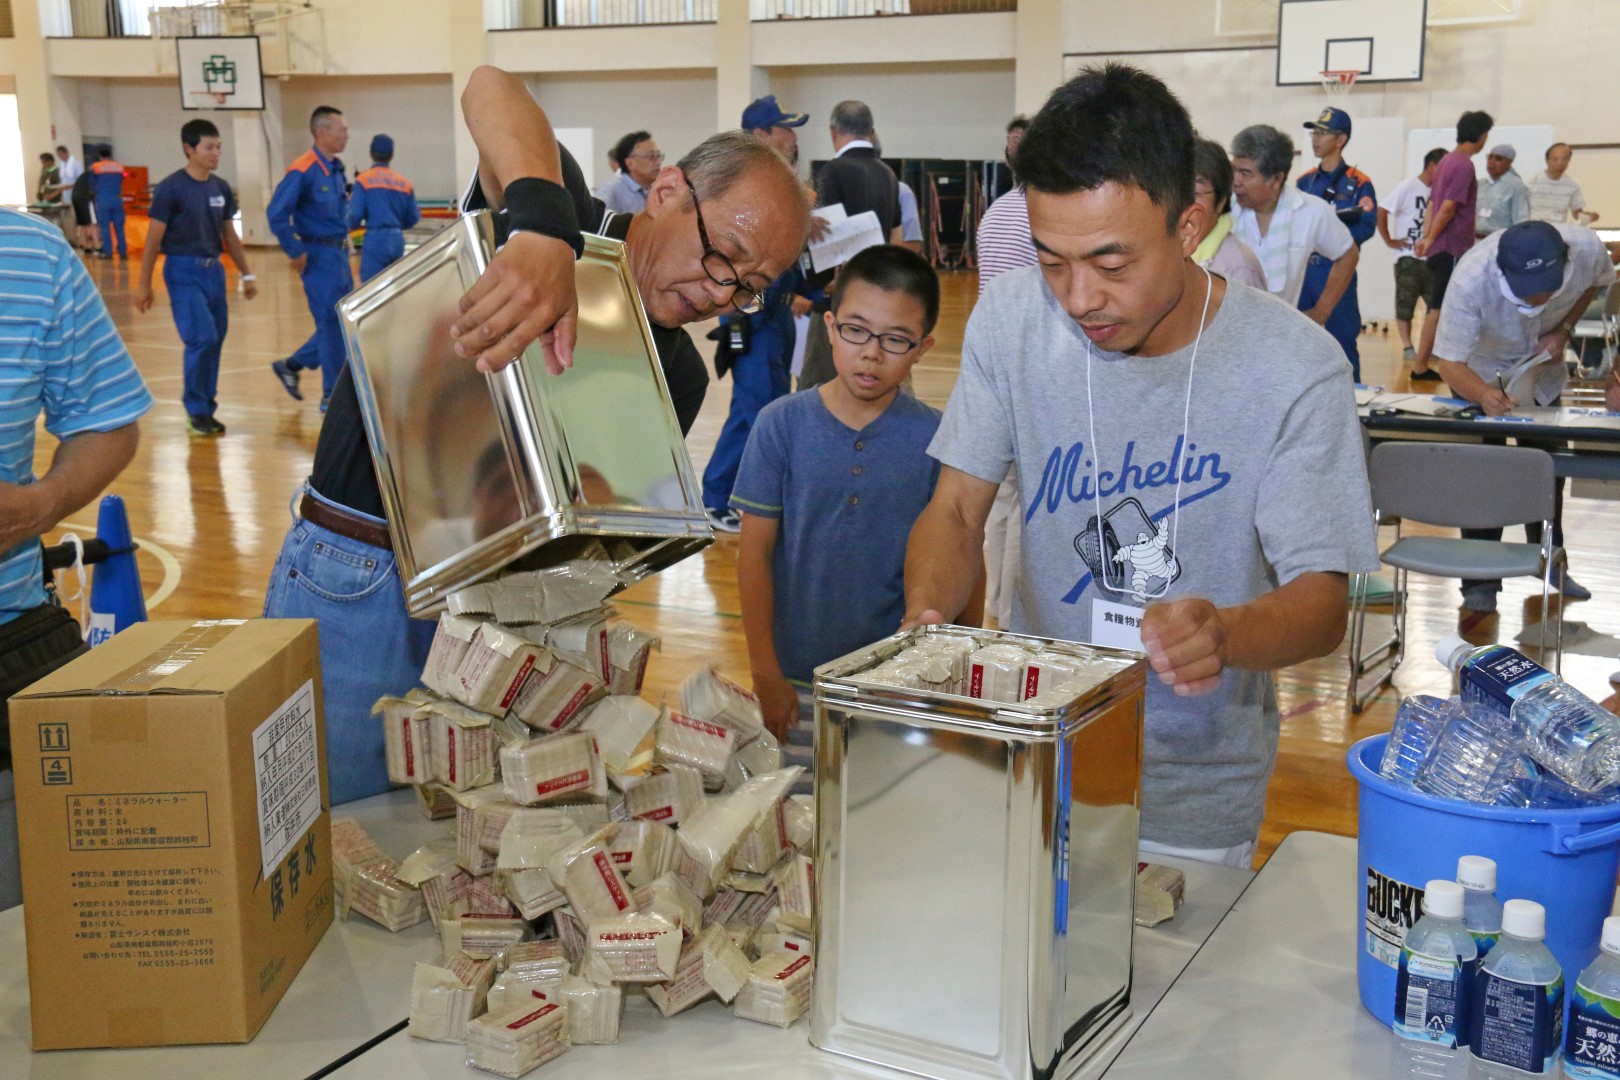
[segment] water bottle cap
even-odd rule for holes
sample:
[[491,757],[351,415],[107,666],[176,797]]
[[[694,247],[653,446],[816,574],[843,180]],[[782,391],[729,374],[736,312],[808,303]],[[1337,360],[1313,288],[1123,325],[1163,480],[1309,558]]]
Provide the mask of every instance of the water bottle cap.
[[1450,671],[1456,672],[1461,665],[1462,657],[1476,648],[1458,635],[1449,635],[1441,639],[1436,646],[1435,655],[1438,662]]
[[1601,945],[1603,951],[1620,955],[1620,917],[1611,916],[1605,919],[1602,930]]
[[1462,918],[1464,911],[1464,888],[1456,882],[1438,879],[1426,883],[1422,905],[1424,913],[1441,918]]
[[1515,899],[1507,901],[1504,905],[1502,924],[1503,932],[1516,937],[1535,940],[1541,940],[1545,935],[1545,910],[1543,906],[1533,901]]
[[1464,888],[1477,891],[1494,892],[1496,887],[1497,867],[1495,861],[1484,856],[1465,855],[1458,860],[1457,880]]

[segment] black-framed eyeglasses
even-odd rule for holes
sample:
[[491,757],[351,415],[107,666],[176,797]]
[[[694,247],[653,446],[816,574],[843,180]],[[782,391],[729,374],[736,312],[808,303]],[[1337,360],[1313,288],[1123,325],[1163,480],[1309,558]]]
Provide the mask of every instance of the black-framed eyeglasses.
[[894,355],[903,355],[919,347],[921,343],[898,334],[878,334],[863,326],[851,323],[834,323],[840,338],[853,345],[865,345],[875,337],[882,351]]
[[[686,182],[693,199],[698,231],[704,252],[701,262],[706,275],[718,286],[734,289],[731,302],[738,312],[745,314],[759,313],[764,307],[764,299],[761,294],[742,283],[741,276],[732,262],[715,248],[710,241],[695,188],[688,178]],[[739,296],[746,298],[744,302],[739,303]]]

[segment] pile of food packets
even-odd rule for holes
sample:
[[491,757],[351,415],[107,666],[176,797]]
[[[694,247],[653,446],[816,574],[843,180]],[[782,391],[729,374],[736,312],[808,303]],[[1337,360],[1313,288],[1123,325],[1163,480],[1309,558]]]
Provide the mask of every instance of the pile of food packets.
[[453,834],[398,860],[388,858],[353,819],[333,822],[336,889],[340,912],[357,911],[394,932],[430,918],[444,947],[442,963],[416,965],[408,1033],[418,1038],[466,1044],[468,1065],[504,1076],[518,1077],[576,1046],[616,1043],[626,995],[644,994],[667,1018],[716,997],[742,1018],[788,1027],[809,1009],[812,973],[814,803],[789,791],[802,769],[785,768],[753,695],[708,668],[693,673],[680,688],[678,709],[637,697],[656,638],[616,619],[604,602],[616,583],[599,565],[583,559],[579,565],[509,576],[456,593],[441,617],[419,690],[377,701],[391,779],[415,786],[425,815],[455,818]]
[[1117,672],[1118,660],[1095,657],[1053,645],[1030,648],[1016,642],[1000,641],[986,644],[968,633],[941,632],[930,634],[875,667],[856,676],[861,681],[886,686],[917,689],[1008,703],[1029,703],[1037,707],[1065,704],[1079,687]]

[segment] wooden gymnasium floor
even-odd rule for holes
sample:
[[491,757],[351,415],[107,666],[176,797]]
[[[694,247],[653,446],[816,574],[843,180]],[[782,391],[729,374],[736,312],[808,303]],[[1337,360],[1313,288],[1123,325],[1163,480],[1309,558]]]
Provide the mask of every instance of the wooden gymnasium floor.
[[[139,455],[113,488],[127,501],[153,618],[249,617],[259,614],[266,580],[289,520],[288,504],[307,472],[319,428],[318,377],[309,373],[304,403],[286,396],[267,366],[304,342],[312,327],[299,284],[279,252],[259,249],[251,253],[261,292],[253,302],[231,293],[231,326],[222,363],[219,418],[230,428],[226,437],[208,440],[189,437],[180,403],[182,351],[158,277],[159,301],[150,314],[136,314],[130,299],[139,253],[129,263],[90,261],[90,270],[159,404],[143,423]],[[1350,743],[1390,727],[1399,694],[1386,692],[1358,717],[1343,702],[1346,661],[1343,652],[1279,673],[1277,684],[1283,719],[1279,755],[1261,839],[1263,856],[1295,828],[1354,834],[1357,795],[1343,758]],[[662,635],[663,647],[648,676],[652,694],[671,689],[696,665],[715,658],[733,677],[746,678],[747,665],[735,579],[736,538],[723,536],[704,553],[628,591],[617,603],[625,617]],[[1620,663],[1620,586],[1620,554],[1612,540],[1620,531],[1620,503],[1571,497],[1565,514],[1574,573],[1597,598],[1571,607],[1569,618],[1586,623],[1612,643],[1611,656],[1566,655],[1564,673],[1589,694],[1606,695],[1606,678]],[[1447,693],[1448,678],[1431,658],[1434,641],[1459,627],[1457,586],[1431,579],[1413,579],[1410,651],[1395,684],[1402,693]],[[955,380],[963,327],[976,295],[975,276],[946,274],[944,311],[935,349],[919,367],[914,383],[923,400],[942,406]],[[1540,594],[1523,581],[1507,584],[1500,612],[1464,627],[1479,642],[1510,639],[1536,617]],[[730,381],[714,383],[688,444],[700,472],[728,409]],[[1368,381],[1405,385],[1394,334],[1363,338],[1364,372]],[[94,532],[93,506],[72,518],[82,534]],[[41,437],[37,469],[44,472],[54,444]],[[1265,364],[1256,356],[1255,392],[1263,394]]]

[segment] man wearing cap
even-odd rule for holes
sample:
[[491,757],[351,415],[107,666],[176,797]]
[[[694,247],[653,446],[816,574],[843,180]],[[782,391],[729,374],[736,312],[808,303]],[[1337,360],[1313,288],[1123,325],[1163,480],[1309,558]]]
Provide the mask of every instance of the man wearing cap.
[[[1352,119],[1341,109],[1325,107],[1316,119],[1305,124],[1319,166],[1302,174],[1295,183],[1301,191],[1320,197],[1332,205],[1358,248],[1372,236],[1377,226],[1377,196],[1370,178],[1344,160],[1343,151],[1352,134]],[[1358,340],[1361,324],[1356,276],[1352,277],[1324,325],[1345,351],[1357,380],[1360,376]],[[1298,307],[1309,311],[1320,300],[1334,265],[1334,260],[1314,251],[1309,258]]]
[[1508,144],[1499,144],[1488,152],[1486,165],[1488,178],[1479,185],[1475,230],[1476,237],[1480,238],[1530,219],[1530,194],[1526,183],[1512,166],[1516,156],[1516,149]]
[[[1434,341],[1433,364],[1456,395],[1480,404],[1488,415],[1501,417],[1520,405],[1556,405],[1569,375],[1563,357],[1574,325],[1600,289],[1614,282],[1614,269],[1597,234],[1579,225],[1527,221],[1489,235],[1459,259],[1453,272]],[[1501,581],[1463,581],[1464,608],[1478,612],[1494,612]],[[1551,358],[1537,367],[1516,398],[1501,384],[1505,372],[1522,359],[1543,353]],[[1562,480],[1558,480],[1553,542],[1562,545]],[[1591,598],[1566,572],[1562,582],[1563,596],[1578,600]],[[1462,530],[1465,538],[1501,539],[1502,529]],[[1562,444],[1520,439],[1520,444],[1558,450]],[[1539,526],[1526,526],[1529,541],[1539,542]]]
[[[764,292],[764,309],[751,314],[730,314],[722,317],[720,329],[713,334],[719,342],[715,357],[716,374],[722,378],[729,371],[733,383],[729,413],[703,475],[703,499],[711,522],[718,531],[740,532],[740,519],[730,507],[730,498],[750,432],[761,408],[791,390],[791,364],[795,343],[794,314],[808,312],[811,302],[798,294],[806,289],[805,278],[796,264],[775,279]],[[741,127],[777,151],[792,166],[799,160],[797,129],[808,121],[808,114],[784,113],[772,94],[753,101],[742,113]]]
[[421,218],[411,182],[390,168],[395,149],[392,137],[379,133],[372,140],[370,150],[373,166],[357,175],[349,207],[349,229],[365,228],[360,265],[360,278],[363,283],[404,254],[403,230],[413,227]]

